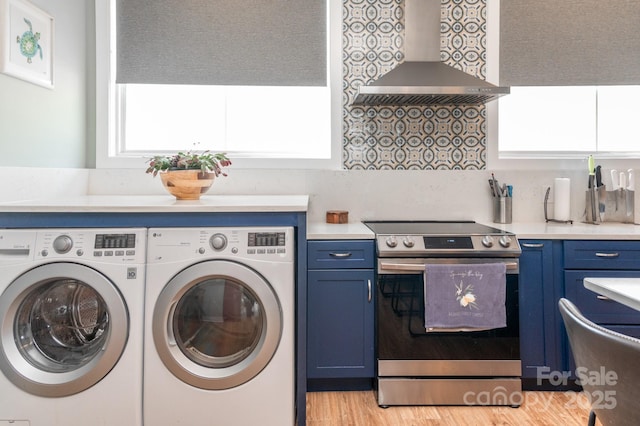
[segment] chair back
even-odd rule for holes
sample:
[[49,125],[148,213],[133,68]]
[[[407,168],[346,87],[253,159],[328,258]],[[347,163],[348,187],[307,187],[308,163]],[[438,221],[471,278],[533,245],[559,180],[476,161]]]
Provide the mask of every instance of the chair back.
[[586,318],[573,303],[563,297],[559,302],[559,308],[566,328],[576,367],[576,376],[590,401],[592,410],[603,425],[640,425],[640,340],[605,328],[594,323]]

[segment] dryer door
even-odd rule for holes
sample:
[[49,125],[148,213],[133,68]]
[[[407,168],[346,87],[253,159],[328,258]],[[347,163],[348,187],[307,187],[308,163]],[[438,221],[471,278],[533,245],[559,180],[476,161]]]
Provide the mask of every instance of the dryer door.
[[60,262],[45,264],[27,271],[12,282],[0,296],[0,370],[18,387],[34,395],[57,397],[71,395],[87,389],[102,379],[115,366],[123,351],[128,337],[129,323],[127,308],[121,294],[109,279],[95,270],[81,264]]
[[160,294],[155,306],[152,325],[154,342],[159,356],[167,368],[180,380],[198,388],[213,390],[232,388],[251,380],[267,365],[276,351],[282,332],[282,311],[278,298],[270,284],[259,274],[248,266],[226,260],[212,260],[193,265],[185,269],[170,280]]

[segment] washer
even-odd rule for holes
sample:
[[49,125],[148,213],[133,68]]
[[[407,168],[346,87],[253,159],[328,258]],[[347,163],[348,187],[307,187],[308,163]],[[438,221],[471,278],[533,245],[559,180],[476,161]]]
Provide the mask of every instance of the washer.
[[151,425],[262,425],[285,426],[294,424],[294,292],[295,245],[293,227],[241,228],[163,228],[149,229],[145,310],[144,385],[144,423]]
[[146,250],[146,229],[42,229],[38,230],[0,230],[0,382],[0,423],[35,426],[142,425],[142,370],[144,289]]

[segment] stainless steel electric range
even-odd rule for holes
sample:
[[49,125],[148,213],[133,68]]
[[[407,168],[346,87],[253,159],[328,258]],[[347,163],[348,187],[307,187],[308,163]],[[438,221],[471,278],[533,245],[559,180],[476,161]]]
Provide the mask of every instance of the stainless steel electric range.
[[[516,236],[509,232],[470,221],[364,221],[376,235],[377,259],[377,303],[376,307],[377,351],[377,372],[376,387],[379,406],[402,405],[502,405],[519,406],[521,395],[521,365],[519,347],[519,322],[518,283],[520,247]],[[425,327],[425,310],[424,272],[433,264],[475,264],[504,263],[506,272],[504,285],[506,314],[506,327],[486,330],[429,332]]]

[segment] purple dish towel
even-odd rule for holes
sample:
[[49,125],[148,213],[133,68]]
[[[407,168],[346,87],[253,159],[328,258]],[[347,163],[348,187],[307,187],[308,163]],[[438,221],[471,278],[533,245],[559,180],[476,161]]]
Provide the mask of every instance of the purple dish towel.
[[424,277],[425,313],[425,327],[427,331],[466,331],[483,330],[506,327],[506,311],[505,307],[506,285],[506,267],[504,263],[492,263],[490,264],[430,264],[426,266]]

